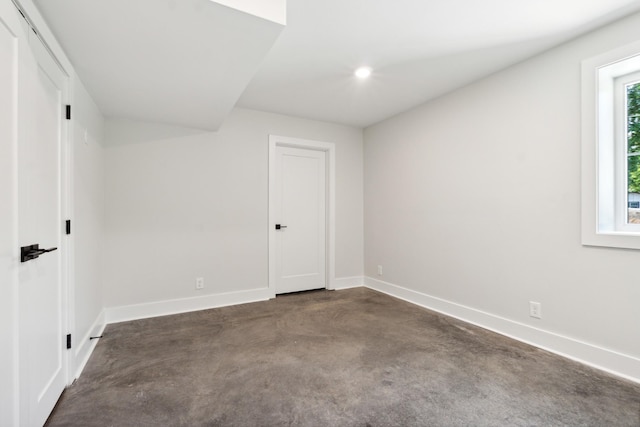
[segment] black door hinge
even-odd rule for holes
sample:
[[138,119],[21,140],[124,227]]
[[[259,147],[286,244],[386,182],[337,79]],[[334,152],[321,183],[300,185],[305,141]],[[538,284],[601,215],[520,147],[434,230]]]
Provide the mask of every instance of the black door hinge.
[[66,119],[69,120],[71,119],[71,107],[70,105],[66,105]]
[[71,349],[72,348],[71,335],[72,334],[68,334],[66,337],[66,347],[67,349]]
[[71,220],[66,220],[66,235],[70,235],[71,233]]

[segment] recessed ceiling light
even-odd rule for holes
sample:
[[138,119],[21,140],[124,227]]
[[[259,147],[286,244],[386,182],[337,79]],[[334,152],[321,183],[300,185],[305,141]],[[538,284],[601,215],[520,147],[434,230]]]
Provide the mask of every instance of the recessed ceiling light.
[[370,68],[366,67],[359,67],[355,72],[356,77],[361,78],[359,79],[364,79],[370,76],[372,71]]

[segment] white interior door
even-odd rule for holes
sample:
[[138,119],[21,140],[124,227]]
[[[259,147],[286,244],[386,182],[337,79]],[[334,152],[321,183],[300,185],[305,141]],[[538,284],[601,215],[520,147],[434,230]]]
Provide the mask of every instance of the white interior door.
[[326,154],[322,151],[278,146],[276,149],[274,198],[275,206],[274,218],[276,258],[276,290],[277,294],[323,288],[326,286]]
[[18,53],[18,238],[21,247],[38,244],[41,249],[58,248],[21,263],[19,269],[19,288],[18,292],[20,373],[19,374],[21,419],[25,425],[36,426],[45,422],[66,384],[66,298],[62,278],[62,153],[65,131],[63,123],[66,77],[35,34],[25,22]]

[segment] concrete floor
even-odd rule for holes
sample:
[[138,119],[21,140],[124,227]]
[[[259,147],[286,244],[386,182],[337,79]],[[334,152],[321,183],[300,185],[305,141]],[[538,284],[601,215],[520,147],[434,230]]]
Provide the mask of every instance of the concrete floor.
[[270,301],[109,325],[79,381],[65,391],[47,426],[470,426],[640,426],[640,386],[521,343],[364,288],[341,291],[323,291],[282,296]]

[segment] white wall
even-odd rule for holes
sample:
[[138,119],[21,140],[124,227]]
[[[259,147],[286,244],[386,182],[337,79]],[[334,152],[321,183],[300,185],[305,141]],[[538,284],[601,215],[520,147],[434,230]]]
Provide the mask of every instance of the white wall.
[[97,343],[89,341],[89,337],[99,335],[100,330],[104,327],[102,282],[103,273],[104,213],[104,187],[105,181],[103,135],[104,118],[78,78],[74,82],[72,108],[73,142],[72,215],[73,263],[74,269],[72,276],[73,326],[75,366],[75,374],[83,367],[90,353],[91,346]]
[[[638,273],[640,252],[580,246],[580,154],[581,60],[639,39],[640,15],[635,15],[365,130],[365,272],[369,284],[532,342],[640,380],[640,283]],[[528,316],[528,301],[541,302],[543,318],[539,321]],[[384,276],[377,276],[376,265],[383,265]]]
[[[106,232],[105,299],[107,307],[119,307],[137,304],[260,289],[268,287],[268,135],[274,134],[336,143],[336,278],[362,276],[363,257],[362,166],[362,129],[243,109],[235,109],[218,132],[211,133],[156,124],[108,119],[105,130],[106,152]],[[205,289],[199,292],[194,289],[196,277],[205,277]]]

